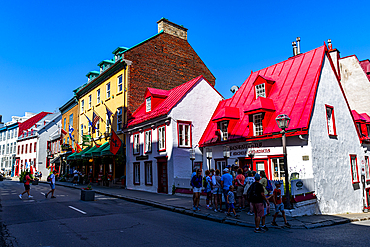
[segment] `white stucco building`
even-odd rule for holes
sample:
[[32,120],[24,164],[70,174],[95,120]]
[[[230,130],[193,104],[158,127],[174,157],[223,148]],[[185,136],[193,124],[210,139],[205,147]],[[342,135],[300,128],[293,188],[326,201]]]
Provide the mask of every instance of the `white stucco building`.
[[[243,168],[259,171],[264,170],[270,180],[283,180],[285,175],[282,143],[280,130],[275,120],[278,115],[287,114],[291,120],[286,134],[287,138],[287,164],[290,178],[297,177],[301,180],[291,180],[294,195],[292,199],[296,208],[290,213],[294,215],[305,214],[357,213],[363,210],[363,186],[360,181],[361,169],[365,161],[365,156],[348,103],[341,86],[335,63],[325,45],[311,51],[294,56],[282,62],[252,73],[232,98],[222,101],[216,110],[204,133],[199,145],[213,155],[208,166],[203,165],[204,169],[213,168],[222,169],[226,162],[230,165],[235,164]],[[207,152],[203,152],[203,164],[207,164]],[[223,150],[230,150],[230,157],[226,159]]]
[[201,136],[209,120],[222,97],[202,76],[200,76],[169,91],[150,88],[147,89],[145,95],[145,102],[136,110],[125,131],[127,134],[126,146],[127,168],[126,172],[127,188],[162,193],[171,193],[173,186],[177,187],[188,188],[190,181],[190,176],[192,172],[192,162],[190,159],[190,150],[195,150],[195,158],[194,167],[202,167],[202,156],[198,144]]

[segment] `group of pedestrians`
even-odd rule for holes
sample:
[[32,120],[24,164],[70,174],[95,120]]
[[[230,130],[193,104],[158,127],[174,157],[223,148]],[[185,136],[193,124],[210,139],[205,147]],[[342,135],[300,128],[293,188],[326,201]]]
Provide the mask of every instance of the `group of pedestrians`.
[[[271,182],[267,179],[264,171],[260,171],[259,174],[254,171],[248,171],[244,174],[241,168],[237,168],[237,176],[230,174],[229,168],[225,168],[221,177],[220,171],[212,169],[205,171],[205,177],[203,178],[199,169],[194,170],[191,179],[191,185],[193,188],[193,211],[200,211],[199,201],[203,186],[206,197],[206,208],[214,210],[216,212],[224,212],[230,217],[232,212],[234,217],[237,218],[240,216],[236,213],[236,204],[235,195],[238,203],[238,211],[242,211],[247,209],[247,205],[249,206],[248,215],[254,215],[255,221],[255,232],[263,232],[268,230],[266,223],[266,217],[270,212],[270,202],[273,202],[275,206],[275,213],[273,217],[272,225],[277,226],[276,219],[280,211],[283,217],[285,227],[291,227],[287,221],[284,210],[284,204],[282,203],[281,182],[279,181],[275,182],[276,189],[273,189]],[[223,202],[222,197],[224,198],[225,206],[225,211],[221,210]]]
[[[33,197],[30,193],[30,184],[33,180],[34,181],[31,177],[29,172],[27,171],[23,179],[23,183],[24,185],[25,191],[18,195],[20,196],[18,196],[22,201],[22,196],[27,193],[28,197],[28,199],[32,199]],[[45,198],[48,198],[48,196],[51,192],[51,198],[57,198],[54,196],[55,188],[55,181],[57,173],[57,172],[55,169],[48,177],[47,179],[50,185],[50,191],[45,194]]]

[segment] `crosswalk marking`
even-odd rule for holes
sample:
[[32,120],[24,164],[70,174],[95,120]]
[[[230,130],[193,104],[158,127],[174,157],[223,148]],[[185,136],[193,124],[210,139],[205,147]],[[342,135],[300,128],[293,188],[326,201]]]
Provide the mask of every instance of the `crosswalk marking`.
[[87,213],[83,211],[76,208],[72,206],[70,206],[68,207],[79,212],[83,214],[85,214]]

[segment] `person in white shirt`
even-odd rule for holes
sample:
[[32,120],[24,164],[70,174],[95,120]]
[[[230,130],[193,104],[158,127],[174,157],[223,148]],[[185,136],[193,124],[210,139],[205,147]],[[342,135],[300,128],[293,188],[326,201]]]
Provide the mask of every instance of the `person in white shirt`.
[[54,173],[50,175],[50,184],[51,190],[47,193],[45,195],[46,199],[48,196],[50,192],[52,194],[51,198],[57,198],[54,196],[55,186],[55,180],[57,172],[55,169],[53,172]]
[[73,185],[77,185],[78,184],[79,172],[76,168],[73,173],[73,182],[72,180]]

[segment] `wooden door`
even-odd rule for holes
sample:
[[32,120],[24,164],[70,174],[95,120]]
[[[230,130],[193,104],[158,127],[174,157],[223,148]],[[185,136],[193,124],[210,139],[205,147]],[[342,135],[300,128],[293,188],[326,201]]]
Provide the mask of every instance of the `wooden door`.
[[159,161],[157,162],[158,170],[158,193],[168,193],[168,182],[167,165],[167,161]]

